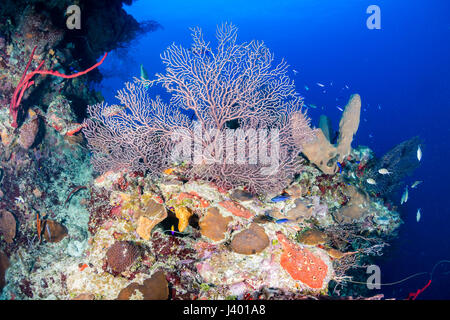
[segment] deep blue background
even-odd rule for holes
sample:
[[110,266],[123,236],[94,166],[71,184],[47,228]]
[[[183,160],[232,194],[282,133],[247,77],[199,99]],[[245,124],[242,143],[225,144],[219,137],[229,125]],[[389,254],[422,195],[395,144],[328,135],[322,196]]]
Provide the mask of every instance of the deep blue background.
[[[321,113],[330,116],[336,127],[342,113],[336,107],[344,106],[351,93],[358,93],[362,96],[363,108],[360,127],[353,145],[367,145],[380,155],[399,143],[418,134],[425,141],[421,166],[407,182],[411,184],[415,180],[425,181],[416,189],[410,189],[410,200],[399,209],[405,222],[400,231],[399,239],[395,240],[379,261],[382,273],[382,282],[387,283],[399,280],[417,272],[430,272],[436,262],[442,259],[450,259],[450,212],[448,208],[450,172],[450,127],[450,19],[450,0],[324,0],[256,1],[228,0],[217,1],[179,0],[154,1],[140,0],[125,9],[139,21],[151,19],[158,21],[165,28],[144,36],[127,49],[111,54],[101,68],[107,76],[102,83],[102,91],[108,102],[114,102],[115,91],[123,87],[123,82],[131,80],[132,76],[139,76],[139,65],[143,63],[150,77],[164,69],[159,56],[172,41],[190,47],[190,27],[199,26],[204,30],[206,39],[214,43],[215,26],[228,20],[239,27],[238,39],[242,41],[263,40],[274,53],[277,59],[285,58],[292,68],[300,72],[294,77],[299,93],[306,98],[304,103],[318,105],[319,109],[310,109],[308,113],[316,126]],[[450,264],[437,267],[431,286],[420,295],[418,299],[450,299]],[[415,291],[425,285],[429,277],[424,275],[393,286],[385,286],[381,291],[387,297],[406,298],[409,292]],[[369,30],[366,26],[366,7],[376,3],[381,9],[381,30]],[[416,223],[416,212],[419,207],[423,213],[421,221]],[[320,88],[315,82],[325,83],[326,88]]]

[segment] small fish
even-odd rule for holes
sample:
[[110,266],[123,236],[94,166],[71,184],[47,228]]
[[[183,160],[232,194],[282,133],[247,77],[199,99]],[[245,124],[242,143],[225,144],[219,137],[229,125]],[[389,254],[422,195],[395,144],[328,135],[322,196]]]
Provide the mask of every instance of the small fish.
[[406,203],[408,199],[408,185],[407,187],[406,185],[405,190],[402,196],[401,200],[401,204]]
[[339,172],[341,175],[342,171],[342,166],[340,162],[337,162],[337,164],[339,168]]
[[326,86],[321,83],[317,82],[316,84],[321,87],[325,87]]
[[291,198],[290,197],[289,195],[280,195],[278,196],[277,196],[271,199],[272,202],[280,202],[285,201]]
[[315,109],[317,108],[317,106],[313,104],[310,104],[309,107]]
[[416,221],[419,222],[421,217],[421,210],[420,207],[417,211],[416,217]]
[[417,151],[417,157],[418,161],[421,161],[422,156],[422,152],[419,144]]
[[305,85],[304,87],[307,92],[309,89],[309,87]]
[[388,174],[388,175],[393,173],[384,168],[382,168],[378,170],[379,174],[385,175]]
[[367,183],[372,185],[376,185],[376,181],[374,179],[370,178],[369,178],[365,181],[367,181]]
[[140,67],[140,75],[142,80],[146,80],[150,79],[148,77],[148,75],[146,71],[143,66],[143,64],[141,64]]
[[298,71],[294,69],[292,70],[295,76],[296,75],[298,74]]
[[289,219],[285,218],[283,219],[279,219],[274,222],[278,224],[284,223],[289,221]]
[[342,113],[344,111],[341,107],[337,106],[337,109],[341,111]]
[[417,186],[423,182],[424,181],[415,181],[411,186],[411,188],[416,188]]
[[378,105],[378,109],[381,110],[381,105]]
[[348,85],[345,85],[345,88],[348,89],[349,89]]

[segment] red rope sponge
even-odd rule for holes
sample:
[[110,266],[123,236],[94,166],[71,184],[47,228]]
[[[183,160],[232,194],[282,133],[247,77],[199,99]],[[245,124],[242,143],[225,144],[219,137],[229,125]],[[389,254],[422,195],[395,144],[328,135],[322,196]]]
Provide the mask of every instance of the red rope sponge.
[[17,128],[17,117],[20,103],[24,93],[35,81],[31,81],[34,75],[38,74],[45,75],[47,74],[68,79],[78,77],[83,75],[87,73],[101,65],[104,61],[107,56],[107,52],[99,62],[87,69],[83,71],[70,75],[66,75],[61,73],[57,71],[49,70],[40,70],[45,61],[41,62],[37,68],[33,71],[27,74],[29,68],[35,52],[37,46],[35,46],[32,52],[29,60],[27,64],[24,72],[11,100],[10,107],[10,113],[13,119],[12,127]]

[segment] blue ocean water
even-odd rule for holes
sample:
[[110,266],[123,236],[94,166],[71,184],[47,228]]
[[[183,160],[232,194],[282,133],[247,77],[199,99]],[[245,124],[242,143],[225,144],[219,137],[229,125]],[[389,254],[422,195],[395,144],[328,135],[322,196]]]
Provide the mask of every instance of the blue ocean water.
[[[410,189],[410,200],[399,208],[405,223],[401,227],[398,237],[377,261],[382,273],[381,283],[392,283],[419,272],[431,272],[437,262],[444,259],[450,260],[450,211],[448,205],[450,173],[448,162],[450,158],[450,40],[449,1],[440,0],[331,0],[247,1],[229,0],[225,1],[173,0],[156,2],[140,0],[125,9],[139,21],[157,20],[163,28],[142,37],[129,47],[112,54],[100,69],[107,75],[100,86],[107,101],[114,102],[115,91],[123,87],[124,82],[140,75],[140,64],[144,65],[150,77],[164,69],[159,55],[173,42],[189,47],[191,41],[189,27],[200,26],[208,40],[214,41],[215,27],[223,22],[231,22],[239,28],[238,39],[242,42],[254,39],[263,40],[278,60],[284,58],[295,72],[290,73],[296,83],[298,92],[304,97],[307,105],[312,104],[318,107],[307,112],[317,127],[320,114],[325,114],[331,118],[336,130],[341,114],[341,109],[353,92],[361,95],[363,107],[360,126],[352,146],[367,145],[380,156],[399,143],[417,135],[424,140],[422,165],[405,182],[410,184],[416,180],[425,181],[416,189]],[[420,299],[450,299],[450,265],[441,264],[436,267],[430,287],[420,295]],[[410,292],[415,292],[426,284],[431,276],[425,274],[397,284],[384,286],[375,293],[383,293],[386,298],[405,299]],[[370,5],[378,5],[381,15],[381,29],[369,30],[365,24],[370,15],[365,11]],[[416,223],[416,211],[421,207],[422,219]],[[400,206],[401,189],[396,197]]]

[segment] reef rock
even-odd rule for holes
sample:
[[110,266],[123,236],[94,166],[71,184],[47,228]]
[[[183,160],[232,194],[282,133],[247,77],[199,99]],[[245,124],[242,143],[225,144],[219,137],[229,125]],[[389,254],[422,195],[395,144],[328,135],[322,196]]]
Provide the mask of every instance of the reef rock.
[[268,246],[270,242],[268,237],[263,227],[260,226],[255,223],[252,223],[249,228],[245,230],[240,232],[234,236],[231,242],[231,248],[234,252],[247,255],[256,254],[264,250]]
[[132,300],[133,298],[145,300],[168,300],[169,294],[168,283],[164,274],[162,271],[158,271],[149,278],[144,281],[142,286],[137,283],[132,283],[120,291],[117,300]]
[[234,190],[230,196],[233,200],[240,201],[250,201],[254,199],[255,197],[251,193],[238,189]]
[[324,233],[318,230],[311,229],[304,232],[299,236],[298,240],[303,244],[314,246],[326,243],[328,240],[328,236]]
[[338,171],[337,162],[342,162],[346,156],[350,155],[351,149],[351,144],[354,135],[357,131],[359,126],[360,118],[361,100],[359,94],[355,94],[351,96],[349,101],[344,110],[339,126],[339,136],[336,147],[331,144],[321,129],[315,130],[316,137],[314,140],[304,143],[302,152],[307,157],[310,162],[315,164],[321,171],[327,174],[333,174]]
[[351,223],[355,221],[359,220],[365,217],[369,213],[370,207],[370,200],[368,196],[364,191],[353,186],[348,186],[347,191],[348,197],[350,198],[349,202],[334,213],[335,220],[340,223]]
[[95,296],[93,294],[87,293],[84,293],[80,294],[73,298],[72,300],[94,300]]
[[201,234],[206,237],[214,241],[220,241],[224,239],[229,223],[234,219],[231,217],[226,217],[226,218],[222,216],[217,208],[213,207],[209,208],[207,214],[201,219],[199,223],[200,229]]
[[39,130],[39,118],[36,116],[33,118],[28,122],[22,125],[19,132],[19,139],[18,141],[20,146],[25,149],[29,149],[34,143]]
[[0,292],[1,292],[6,283],[5,277],[6,271],[8,268],[10,264],[7,255],[0,250]]
[[0,234],[2,234],[4,239],[7,243],[12,243],[16,233],[16,221],[14,217],[10,212],[5,210],[1,210],[0,213]]
[[297,221],[303,220],[311,218],[313,213],[313,209],[311,208],[306,207],[306,205],[299,199],[297,199],[293,202],[295,203],[295,207],[291,208],[287,213],[285,216],[278,215],[275,217],[279,219],[286,218],[290,220]]

